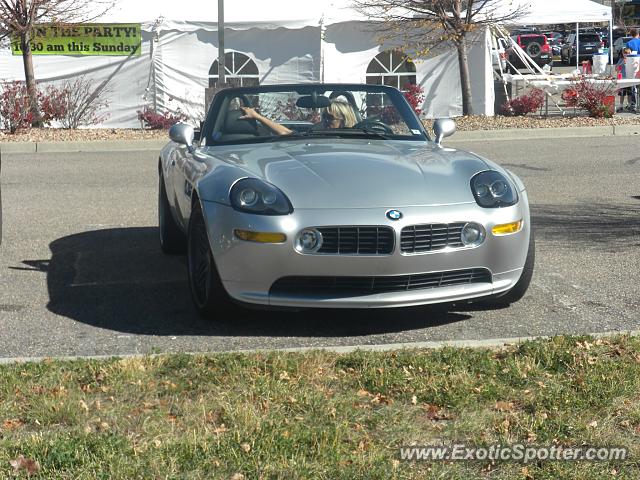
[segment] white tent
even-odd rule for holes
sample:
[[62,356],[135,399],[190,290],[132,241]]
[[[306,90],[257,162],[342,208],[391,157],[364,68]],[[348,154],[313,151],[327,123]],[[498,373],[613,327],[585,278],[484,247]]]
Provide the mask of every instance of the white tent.
[[[217,1],[121,0],[113,10],[98,20],[103,23],[142,23],[142,56],[115,57],[34,56],[36,78],[43,82],[58,82],[85,74],[97,83],[110,82],[108,96],[110,116],[103,127],[138,127],[137,111],[149,106],[163,112],[180,110],[195,118],[203,116],[204,92],[216,74],[213,63],[218,59],[217,18]],[[348,7],[349,0],[325,0],[226,0],[225,5],[225,51],[245,55],[255,64],[255,80],[262,84],[310,82],[366,82],[368,66],[378,54],[394,46],[381,45],[376,31],[362,15]],[[462,114],[459,72],[456,51],[452,48],[441,48],[428,58],[414,59],[416,81],[424,87],[426,97],[422,112],[428,117],[458,116]],[[474,42],[470,53],[475,113],[490,114],[494,105],[486,99],[492,93],[490,53],[484,40]],[[8,49],[0,49],[0,80],[23,79],[21,57],[12,56]]]
[[501,4],[497,6],[492,14],[495,19],[520,9],[524,13],[511,23],[517,25],[535,25],[577,23],[608,22],[612,20],[612,8],[590,0],[536,0],[532,1],[518,0],[503,0]]

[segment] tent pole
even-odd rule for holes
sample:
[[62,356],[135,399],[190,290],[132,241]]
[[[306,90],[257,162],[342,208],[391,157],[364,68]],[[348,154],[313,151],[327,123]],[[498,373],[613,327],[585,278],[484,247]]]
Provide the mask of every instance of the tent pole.
[[218,45],[219,53],[218,60],[219,64],[218,69],[218,81],[217,88],[224,88],[225,82],[225,57],[224,34],[225,25],[224,18],[224,0],[218,0]]
[[613,66],[614,62],[613,51],[613,19],[610,19],[609,22],[609,53],[611,65]]
[[579,24],[577,21],[576,26],[576,66],[578,70],[580,68],[579,55]]

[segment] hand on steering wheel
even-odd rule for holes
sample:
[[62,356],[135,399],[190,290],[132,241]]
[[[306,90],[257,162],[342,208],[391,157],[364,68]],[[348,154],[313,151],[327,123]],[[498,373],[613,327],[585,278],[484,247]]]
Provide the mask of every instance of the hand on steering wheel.
[[369,130],[377,132],[381,132],[387,134],[394,134],[393,129],[388,125],[380,120],[375,119],[373,120],[364,120],[354,125],[353,128],[356,129]]

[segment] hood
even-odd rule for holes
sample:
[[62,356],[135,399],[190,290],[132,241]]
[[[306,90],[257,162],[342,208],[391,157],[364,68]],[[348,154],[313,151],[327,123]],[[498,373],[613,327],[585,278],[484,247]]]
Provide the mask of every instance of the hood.
[[308,140],[292,140],[263,144],[257,144],[211,149],[217,159],[240,168],[252,176],[261,178],[281,189],[291,201],[295,209],[328,208],[392,208],[412,206],[429,206],[465,203],[475,203],[470,187],[470,180],[476,173],[487,169],[487,165],[482,159],[471,153],[439,147],[434,144],[422,142],[345,139],[312,139]]

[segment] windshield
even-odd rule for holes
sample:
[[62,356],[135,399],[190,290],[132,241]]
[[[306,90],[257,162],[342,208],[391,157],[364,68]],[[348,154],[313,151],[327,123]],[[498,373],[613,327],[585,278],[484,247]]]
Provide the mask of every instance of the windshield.
[[401,92],[390,87],[370,85],[303,85],[282,87],[270,86],[222,90],[215,98],[204,129],[207,145],[285,141],[301,137],[364,137],[374,140],[386,139],[403,140],[427,140],[426,132]]

